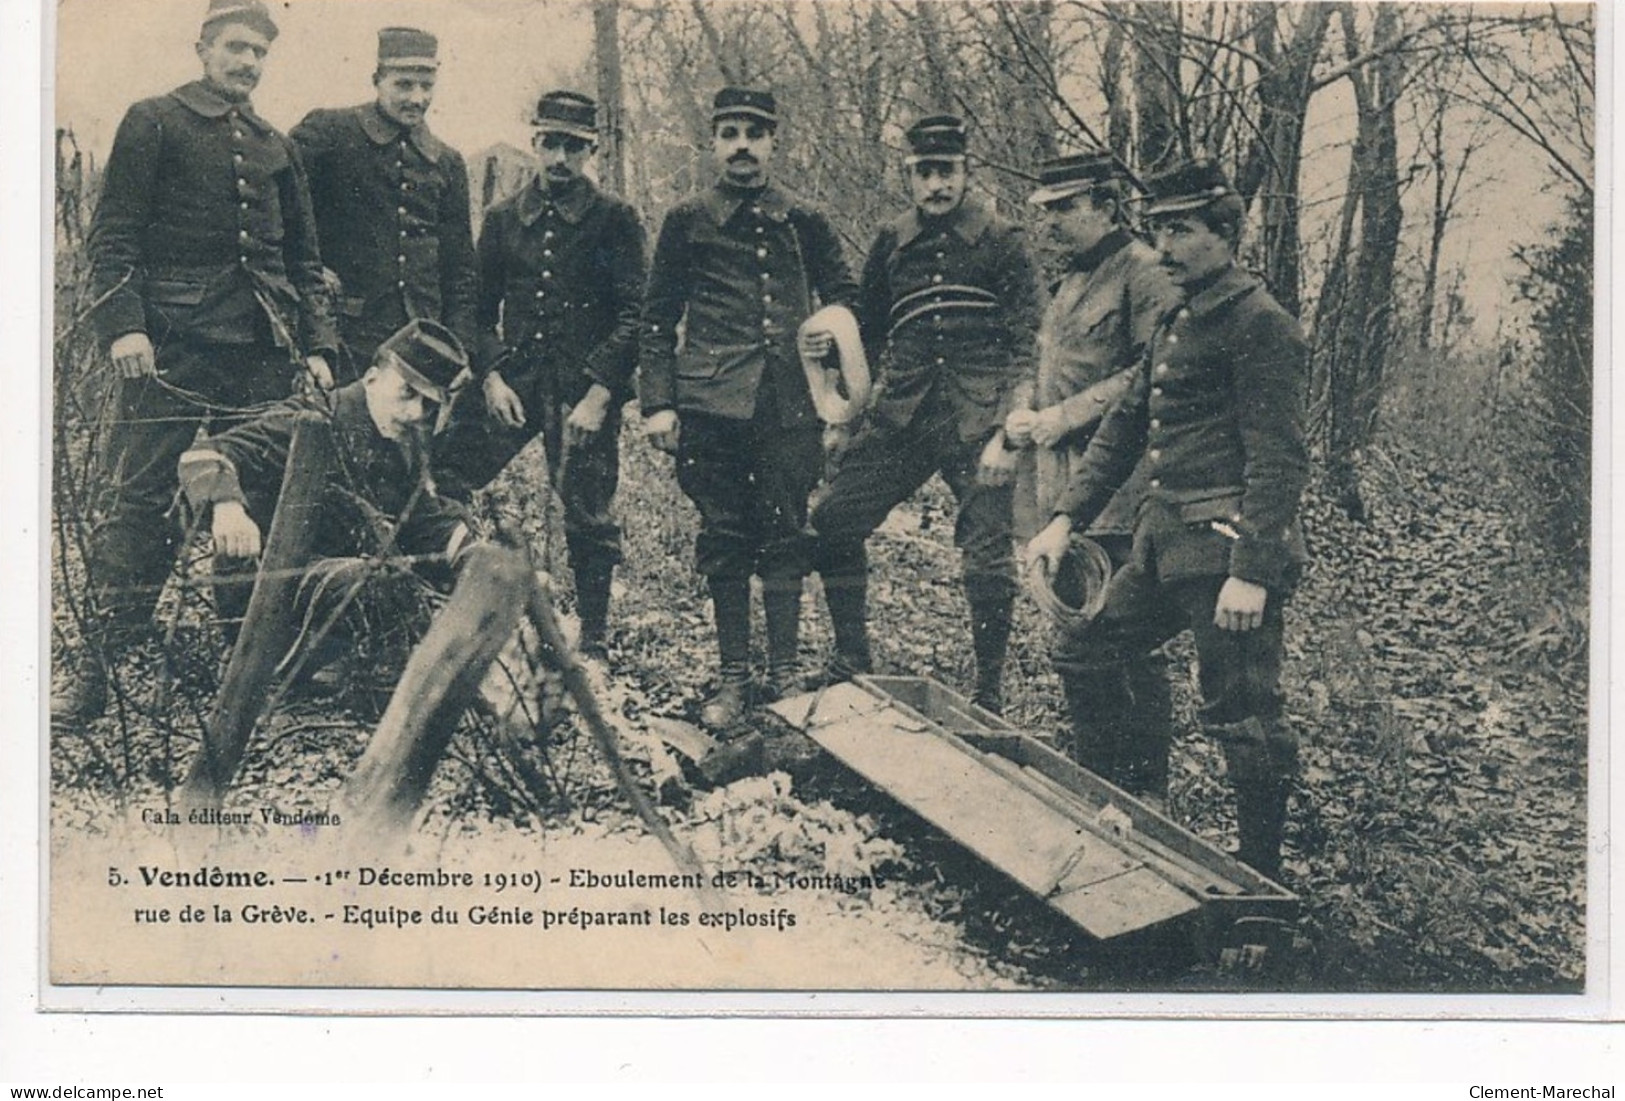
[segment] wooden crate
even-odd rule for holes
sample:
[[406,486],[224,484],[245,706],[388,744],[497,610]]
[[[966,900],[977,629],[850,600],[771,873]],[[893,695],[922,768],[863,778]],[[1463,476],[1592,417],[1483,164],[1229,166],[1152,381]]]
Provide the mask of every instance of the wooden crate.
[[847,766],[1058,911],[1088,935],[1103,941],[1177,921],[1193,922],[1202,941],[1213,943],[1279,942],[1298,911],[1295,895],[1061,754],[927,677],[871,676],[779,702],[772,710]]

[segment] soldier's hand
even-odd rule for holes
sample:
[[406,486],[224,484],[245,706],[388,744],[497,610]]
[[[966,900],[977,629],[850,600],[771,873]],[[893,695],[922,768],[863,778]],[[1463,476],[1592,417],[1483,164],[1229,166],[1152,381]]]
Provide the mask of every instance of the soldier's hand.
[[831,424],[824,427],[822,437],[823,449],[827,466],[838,463],[849,448],[853,437],[853,430],[849,424]]
[[1221,630],[1245,631],[1254,629],[1261,625],[1268,592],[1264,586],[1236,577],[1229,577],[1222,586],[1217,599],[1214,622]]
[[261,548],[261,531],[240,502],[219,502],[213,508],[212,531],[214,552],[219,555],[236,558],[253,558],[259,555]]
[[138,331],[121,335],[111,343],[109,353],[115,368],[123,378],[132,379],[156,375],[155,353],[149,337],[145,332]]
[[1066,432],[1062,409],[1058,406],[1052,406],[1035,414],[1031,429],[1031,439],[1036,446],[1047,448],[1055,446]]
[[1008,450],[1004,445],[1005,437],[1002,430],[994,433],[982,451],[977,474],[977,483],[987,486],[1002,486],[1013,483],[1018,461],[1018,453]]
[[680,424],[678,414],[675,410],[667,409],[654,414],[645,419],[644,430],[645,436],[655,448],[669,454],[676,454],[680,435]]
[[565,422],[565,438],[567,447],[577,447],[586,443],[602,429],[611,403],[611,392],[600,383],[594,383],[587,393],[571,410]]
[[502,425],[509,428],[521,428],[525,423],[525,413],[522,401],[517,394],[495,370],[486,375],[483,384],[483,392],[490,415]]
[[799,333],[797,342],[798,352],[801,357],[815,361],[821,361],[829,352],[833,346],[833,337],[829,332],[821,330],[809,331],[804,330]]
[[1011,443],[1019,447],[1026,447],[1032,440],[1032,429],[1037,414],[1032,410],[1018,407],[1009,414],[1004,425],[1005,436]]
[[312,381],[318,388],[325,391],[333,389],[335,382],[331,369],[324,356],[318,354],[306,357],[306,370]]
[[1063,514],[1055,516],[1046,527],[1028,543],[1023,553],[1023,567],[1028,570],[1036,563],[1041,563],[1048,574],[1053,575],[1069,548],[1072,525],[1071,518]]

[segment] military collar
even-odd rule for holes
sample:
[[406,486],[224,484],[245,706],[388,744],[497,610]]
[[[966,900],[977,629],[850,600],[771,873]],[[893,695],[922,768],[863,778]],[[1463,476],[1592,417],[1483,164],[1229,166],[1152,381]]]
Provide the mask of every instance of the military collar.
[[1232,263],[1230,267],[1190,298],[1179,312],[1187,318],[1195,319],[1214,312],[1261,286],[1261,281],[1254,275],[1237,264]]
[[249,100],[234,101],[226,98],[204,80],[197,80],[177,88],[171,93],[172,97],[199,116],[212,119],[223,118],[234,111],[261,132],[272,132],[272,127],[255,113]]
[[1133,237],[1123,228],[1115,228],[1088,249],[1071,257],[1067,265],[1070,271],[1093,272],[1103,265],[1107,260],[1129,244]]
[[929,228],[944,226],[950,229],[966,243],[974,245],[992,222],[992,211],[984,204],[967,197],[954,211],[940,219],[933,219],[929,222],[920,216],[917,209],[911,209],[897,220],[898,248],[907,245]]
[[363,130],[370,140],[377,145],[385,145],[401,139],[404,135],[427,159],[437,160],[442,144],[430,132],[426,124],[420,123],[410,127],[405,127],[385,117],[374,102],[355,108]]
[[590,180],[580,177],[559,196],[550,186],[545,186],[540,172],[520,194],[516,204],[516,213],[522,224],[528,227],[536,222],[552,204],[563,219],[573,225],[578,224],[597,199],[597,192]]
[[775,222],[784,222],[789,216],[790,202],[783,192],[770,183],[759,191],[734,187],[719,181],[704,197],[704,205],[719,226],[725,225],[748,200],[762,213]]

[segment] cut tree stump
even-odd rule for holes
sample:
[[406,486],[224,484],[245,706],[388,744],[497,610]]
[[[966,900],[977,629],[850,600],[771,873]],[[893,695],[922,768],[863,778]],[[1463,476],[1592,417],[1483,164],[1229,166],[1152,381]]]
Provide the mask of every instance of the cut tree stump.
[[412,825],[429,783],[465,708],[471,703],[493,660],[512,636],[526,605],[522,596],[531,584],[528,563],[522,555],[486,544],[470,551],[450,600],[436,616],[423,640],[414,650],[374,734],[345,787],[346,816],[365,834],[372,830],[382,837],[401,834]]

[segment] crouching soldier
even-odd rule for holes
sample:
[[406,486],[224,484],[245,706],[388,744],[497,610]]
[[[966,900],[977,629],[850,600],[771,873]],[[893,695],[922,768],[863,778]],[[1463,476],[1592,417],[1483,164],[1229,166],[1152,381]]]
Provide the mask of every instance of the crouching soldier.
[[[1004,422],[1012,444],[1029,445],[1017,483],[1016,530],[1028,539],[1050,519],[1105,412],[1132,388],[1145,349],[1159,320],[1178,301],[1178,292],[1159,263],[1156,251],[1129,231],[1125,210],[1125,173],[1111,152],[1096,151],[1054,158],[1042,166],[1040,184],[1029,200],[1042,210],[1046,236],[1059,255],[1061,270],[1039,329],[1036,378],[1030,406],[1018,406]],[[1077,646],[1062,633],[1058,671],[1074,729],[1091,732],[1106,740],[1070,746],[1079,764],[1137,795],[1165,798],[1172,717],[1166,663],[1159,652],[1129,656],[1120,671],[1076,670],[1068,663]],[[1135,516],[1146,491],[1144,472],[1128,480],[1086,532],[1119,567],[1128,560]]]
[[[432,581],[448,581],[457,559],[471,544],[471,526],[464,507],[436,493],[428,471],[426,438],[446,411],[467,368],[467,355],[451,331],[431,321],[413,321],[381,344],[363,378],[331,392],[287,400],[255,418],[198,444],[180,458],[178,475],[188,505],[211,525],[217,576],[232,573],[225,560],[257,558],[277,507],[297,425],[304,414],[315,412],[330,423],[333,469],[325,472],[311,533],[310,560],[299,588],[303,615],[312,622],[349,587],[343,581],[368,575],[378,557],[411,555],[419,571]],[[217,584],[217,596],[223,615],[247,605],[248,584]]]
[[[1183,294],[1183,303],[1159,325],[1129,395],[1106,416],[1044,530],[1028,545],[1027,556],[1055,568],[1066,551],[1071,533],[1091,523],[1137,466],[1146,476],[1147,495],[1136,519],[1130,561],[1112,577],[1101,614],[1067,640],[1059,657],[1079,685],[1110,684],[1128,663],[1185,628],[1192,629],[1199,661],[1203,725],[1222,745],[1236,798],[1241,860],[1268,876],[1278,875],[1288,794],[1297,766],[1297,735],[1282,723],[1279,690],[1283,608],[1305,557],[1296,513],[1309,470],[1303,431],[1309,355],[1297,322],[1234,260],[1245,207],[1216,165],[1199,160],[1152,180],[1146,213],[1164,267]],[[1081,744],[1100,743],[1111,735],[1089,728],[1112,717],[1110,709],[1070,708]]]
[[478,245],[479,288],[477,318],[482,386],[458,407],[450,428],[436,441],[436,472],[446,493],[461,499],[490,482],[538,433],[543,437],[549,469],[563,502],[566,546],[575,583],[582,653],[603,657],[614,567],[621,559],[621,532],[611,509],[618,484],[620,411],[631,394],[637,357],[644,274],[644,235],[637,213],[625,202],[598,189],[583,173],[596,145],[596,103],[576,92],[554,91],[542,96],[534,115],[533,145],[543,168],[534,182],[487,213]]

